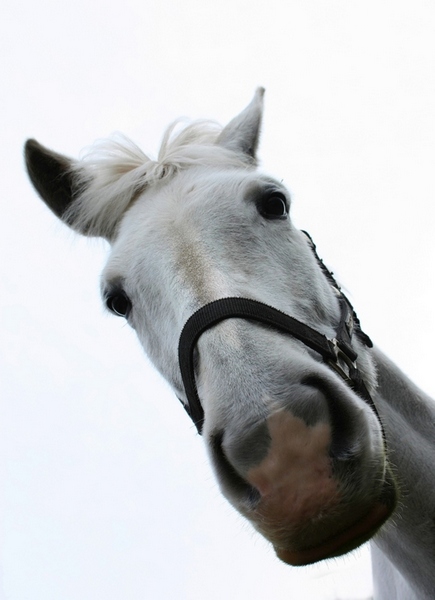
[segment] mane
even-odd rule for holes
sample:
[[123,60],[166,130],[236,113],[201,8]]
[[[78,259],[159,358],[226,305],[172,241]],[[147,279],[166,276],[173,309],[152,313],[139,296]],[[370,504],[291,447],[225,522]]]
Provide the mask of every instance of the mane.
[[149,157],[131,140],[120,134],[116,134],[109,139],[96,142],[81,159],[73,164],[73,179],[76,183],[75,198],[66,216],[69,223],[74,227],[92,236],[112,237],[121,218],[131,204],[146,187],[169,181],[174,175],[182,170],[196,166],[203,166],[223,168],[252,168],[252,162],[248,162],[246,157],[218,144],[218,138],[223,128],[212,121],[195,121],[175,132],[181,120],[177,120],[166,129],[156,161]]

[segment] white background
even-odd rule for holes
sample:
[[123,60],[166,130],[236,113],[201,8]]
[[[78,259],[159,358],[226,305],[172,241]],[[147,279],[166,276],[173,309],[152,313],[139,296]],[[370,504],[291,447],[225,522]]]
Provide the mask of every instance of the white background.
[[253,2],[249,0],[143,0],[105,1],[4,0],[0,24],[1,214],[1,431],[2,597],[11,600],[222,600],[295,600],[364,599],[371,593],[368,549],[315,568],[295,569],[279,563],[268,544],[258,537],[219,495],[199,437],[170,390],[151,368],[133,334],[122,322],[103,313],[97,283],[108,250],[103,242],[78,239],[56,220],[31,189],[22,164],[22,144],[28,136],[75,158],[84,146],[117,130],[131,136],[147,153],[156,154],[163,129],[178,116],[209,117],[225,123],[249,102],[257,85],[266,86],[266,108],[260,156],[264,170],[283,179],[292,192],[294,222],[311,233],[321,254],[350,293],[365,330],[422,388],[433,394],[433,313],[435,105],[435,8],[431,0],[383,1],[316,0]]

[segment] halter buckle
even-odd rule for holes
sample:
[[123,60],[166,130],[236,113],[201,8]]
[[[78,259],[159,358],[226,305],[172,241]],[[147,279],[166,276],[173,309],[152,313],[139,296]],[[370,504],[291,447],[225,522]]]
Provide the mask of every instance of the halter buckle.
[[327,359],[327,364],[351,387],[353,387],[354,381],[352,375],[357,369],[356,361],[357,355],[351,347],[335,338],[330,340],[332,349],[335,355],[333,359],[331,358]]

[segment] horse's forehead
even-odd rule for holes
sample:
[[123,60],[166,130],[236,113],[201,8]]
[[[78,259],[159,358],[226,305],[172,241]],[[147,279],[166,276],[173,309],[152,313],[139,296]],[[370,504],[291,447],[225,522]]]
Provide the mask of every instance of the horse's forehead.
[[123,218],[114,245],[111,257],[105,271],[106,276],[114,270],[123,270],[128,265],[133,268],[136,263],[153,262],[157,265],[174,255],[188,257],[193,257],[189,264],[200,273],[204,272],[210,268],[198,244],[199,240],[208,239],[208,247],[216,237],[216,225],[220,232],[226,222],[234,224],[236,220],[241,223],[246,222],[244,210],[262,189],[278,184],[272,177],[250,170],[229,169],[227,170],[194,168],[176,175],[170,181],[152,186],[144,190]]
[[196,170],[192,170],[182,173],[161,190],[163,196],[171,196],[178,204],[182,209],[184,203],[189,202],[194,203],[196,200],[207,201],[211,203],[218,199],[222,201],[227,197],[233,196],[236,193],[242,193],[256,178],[254,174],[237,170],[200,169]]
[[138,223],[139,214],[143,215],[143,219],[148,221],[150,227],[159,229],[163,232],[166,223],[172,226],[175,222],[180,227],[188,227],[190,222],[195,221],[196,227],[212,225],[214,219],[225,217],[231,219],[231,212],[236,211],[238,215],[243,215],[244,201],[247,202],[245,208],[262,193],[262,190],[281,185],[271,177],[266,175],[246,170],[192,169],[176,176],[166,184],[146,190],[131,215],[131,222]]
[[148,187],[139,194],[132,205],[122,218],[119,227],[115,245],[119,247],[128,237],[138,235],[147,237],[151,242],[157,234],[162,235],[169,229],[172,236],[176,229],[185,225],[194,218],[193,212],[199,209],[202,213],[205,206],[212,207],[218,203],[222,206],[226,198],[234,198],[244,186],[243,178],[220,173],[200,173],[193,173],[176,175],[173,179],[167,182]]

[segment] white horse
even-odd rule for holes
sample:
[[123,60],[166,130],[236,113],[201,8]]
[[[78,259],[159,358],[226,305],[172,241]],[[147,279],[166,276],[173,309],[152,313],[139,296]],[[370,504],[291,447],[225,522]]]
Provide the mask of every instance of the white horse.
[[433,599],[435,595],[435,405],[372,345],[360,328],[355,313],[318,257],[309,236],[295,228],[290,219],[290,195],[281,182],[257,172],[256,163],[264,90],[259,89],[250,105],[222,129],[208,122],[194,122],[175,135],[172,127],[166,132],[157,161],[153,161],[128,140],[105,142],[79,162],[52,152],[31,139],[26,146],[27,170],[36,189],[55,215],[81,234],[105,237],[111,244],[111,254],[102,276],[102,295],[109,310],[128,319],[154,365],[170,383],[202,434],[223,494],[273,545],[278,557],[291,565],[303,565],[344,554],[371,538],[376,599]]

